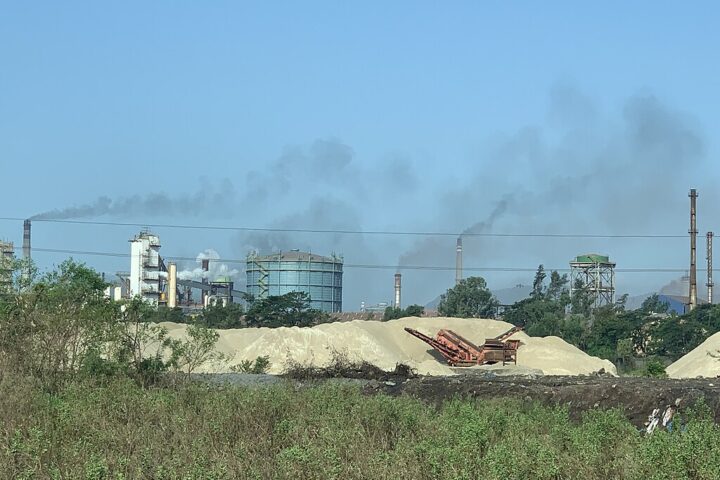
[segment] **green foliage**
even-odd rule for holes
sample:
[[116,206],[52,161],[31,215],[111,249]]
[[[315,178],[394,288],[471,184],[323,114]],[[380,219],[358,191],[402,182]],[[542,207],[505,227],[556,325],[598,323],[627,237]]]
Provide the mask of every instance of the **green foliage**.
[[86,355],[94,354],[97,348],[112,335],[115,317],[118,310],[117,305],[105,298],[103,294],[105,284],[97,273],[83,264],[68,260],[59,265],[56,269],[40,277],[35,283],[5,299],[0,310],[0,359],[7,368],[37,377],[50,389],[55,389],[67,374],[76,370],[81,366]]
[[424,313],[424,307],[420,305],[410,305],[404,309],[397,307],[388,306],[385,310],[383,318],[383,321],[407,317],[421,317]]
[[641,305],[640,310],[645,313],[650,314],[654,313],[661,314],[666,314],[669,310],[669,305],[666,301],[661,301],[658,294],[653,294],[644,300]]
[[254,361],[250,360],[244,360],[230,368],[232,371],[240,373],[263,374],[267,372],[271,364],[268,356],[258,356]]
[[177,342],[172,345],[172,356],[174,365],[183,371],[188,374],[192,373],[195,369],[206,362],[210,363],[223,360],[224,356],[215,351],[215,346],[219,338],[218,332],[209,328],[197,325],[189,325],[186,332],[187,336],[186,340]]
[[439,314],[443,316],[468,318],[472,317],[481,318],[491,318],[495,316],[498,303],[489,290],[484,279],[480,277],[470,277],[461,281],[441,296],[438,308]]
[[209,328],[222,329],[242,328],[244,326],[242,319],[244,312],[242,305],[234,303],[230,303],[226,305],[211,305],[202,310],[199,316],[195,318],[194,322]]
[[654,322],[649,331],[649,353],[674,358],[678,358],[686,354],[703,342],[706,338],[720,330],[720,305],[700,305],[692,311],[680,316],[671,316],[660,319]]
[[310,308],[310,297],[304,292],[291,292],[284,295],[274,296],[256,300],[249,308],[245,319],[249,327],[268,327],[273,328],[287,326],[309,326],[326,321],[328,316],[325,312]]
[[180,323],[187,323],[186,317],[182,309],[178,307],[170,308],[165,306],[161,306],[149,314],[148,321],[155,323],[167,322]]
[[2,478],[143,478],[166,479],[186,478],[219,479],[246,478],[351,478],[417,480],[441,478],[466,479],[486,478],[493,479],[644,479],[648,478],[715,479],[720,468],[720,428],[703,415],[687,415],[684,428],[643,437],[618,411],[593,410],[572,421],[564,408],[551,408],[510,400],[488,401],[458,399],[431,406],[413,398],[363,394],[359,387],[331,384],[298,389],[289,384],[264,388],[215,387],[199,384],[184,384],[174,388],[143,389],[121,377],[107,383],[69,382],[53,394],[5,376],[0,383],[0,417],[3,421],[0,431],[0,470]]
[[664,366],[662,362],[656,359],[651,359],[653,360],[648,361],[645,367],[644,372],[644,376],[663,378],[667,376]]

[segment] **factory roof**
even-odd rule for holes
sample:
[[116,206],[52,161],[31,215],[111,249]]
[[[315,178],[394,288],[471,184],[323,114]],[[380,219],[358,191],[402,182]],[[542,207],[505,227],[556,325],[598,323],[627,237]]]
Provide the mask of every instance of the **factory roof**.
[[291,251],[279,252],[267,255],[259,255],[251,254],[248,256],[248,260],[259,261],[306,261],[337,263],[336,262],[342,263],[342,257],[333,255],[329,257],[315,254],[298,250],[289,250]]

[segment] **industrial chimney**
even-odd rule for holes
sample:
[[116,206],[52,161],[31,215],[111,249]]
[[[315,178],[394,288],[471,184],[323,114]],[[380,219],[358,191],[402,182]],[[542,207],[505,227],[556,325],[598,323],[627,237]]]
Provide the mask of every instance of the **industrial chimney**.
[[31,259],[31,220],[25,219],[23,227],[23,257],[26,261]]
[[396,273],[394,277],[395,281],[394,288],[394,307],[401,308],[401,273]]
[[177,305],[177,266],[175,262],[170,262],[168,265],[168,299],[167,304],[168,308],[175,308]]
[[696,219],[696,200],[698,195],[696,189],[691,189],[689,195],[691,201],[690,208],[690,228],[689,232],[690,236],[690,268],[689,291],[689,309],[692,311],[697,305],[697,284],[696,245],[697,230]]
[[462,279],[462,252],[463,248],[462,243],[462,238],[460,235],[457,239],[456,254],[456,277],[455,279],[456,285],[459,284]]
[[713,289],[714,285],[713,280],[713,272],[712,249],[712,241],[714,236],[713,232],[707,232],[706,236],[707,242],[707,250],[706,254],[707,262],[707,281],[708,303],[713,305]]
[[[208,295],[208,290],[203,288],[201,295],[202,305],[207,307]],[[209,271],[209,259],[201,259],[201,267],[203,272],[207,272]],[[204,285],[209,283],[208,275],[207,273],[203,273],[201,281]]]

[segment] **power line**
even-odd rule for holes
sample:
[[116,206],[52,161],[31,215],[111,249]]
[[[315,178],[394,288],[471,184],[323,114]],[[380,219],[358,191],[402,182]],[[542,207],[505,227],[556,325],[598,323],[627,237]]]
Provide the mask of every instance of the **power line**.
[[[327,229],[297,228],[279,228],[257,227],[200,225],[153,223],[117,222],[105,221],[64,220],[54,219],[37,219],[32,222],[84,225],[115,226],[122,227],[144,227],[178,229],[250,232],[281,233],[301,233],[318,234],[396,236],[457,237],[459,236],[468,237],[535,238],[587,238],[610,239],[664,239],[687,238],[687,235],[667,234],[577,234],[555,233],[470,233],[439,231],[407,231],[373,230]],[[17,217],[0,217],[4,221],[23,221],[24,219]]]
[[[455,266],[443,266],[411,265],[403,266],[383,264],[343,264],[343,268],[390,270],[401,270],[455,271]],[[33,251],[48,253],[56,253],[68,255],[98,256],[120,258],[131,258],[130,253],[105,252],[81,250],[38,248],[33,247]],[[620,273],[686,273],[688,268],[654,267],[642,267],[640,268],[626,268],[614,269]],[[534,272],[538,269],[534,267],[464,267],[463,271],[484,272]],[[221,258],[219,259],[210,259],[211,261],[229,264],[245,264],[247,259],[237,259]],[[197,257],[173,256],[163,256],[164,260],[185,261],[197,261]],[[570,267],[557,268],[546,267],[545,271],[570,272]],[[15,250],[21,250],[21,247],[14,247]],[[699,272],[708,271],[699,268]],[[720,272],[720,268],[712,270]]]

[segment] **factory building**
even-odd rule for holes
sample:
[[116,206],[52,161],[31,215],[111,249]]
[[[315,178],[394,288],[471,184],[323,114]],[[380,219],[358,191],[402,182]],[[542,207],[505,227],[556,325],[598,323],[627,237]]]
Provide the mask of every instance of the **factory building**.
[[269,296],[280,295],[295,291],[307,293],[311,300],[311,307],[329,313],[342,311],[342,288],[343,258],[334,255],[327,257],[296,250],[262,256],[252,253],[248,255],[246,267],[247,281],[247,292],[257,298],[265,298]]
[[161,246],[160,241],[158,236],[147,231],[144,231],[139,234],[129,241],[131,246],[131,261],[129,279],[129,294],[131,297],[140,296],[149,303],[156,305],[159,303],[162,291],[161,284],[163,276],[161,273],[161,266],[162,262],[159,252]]

